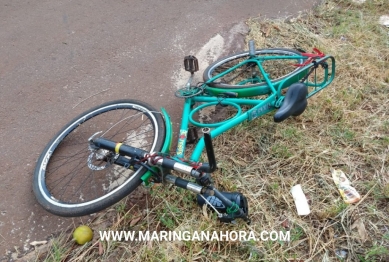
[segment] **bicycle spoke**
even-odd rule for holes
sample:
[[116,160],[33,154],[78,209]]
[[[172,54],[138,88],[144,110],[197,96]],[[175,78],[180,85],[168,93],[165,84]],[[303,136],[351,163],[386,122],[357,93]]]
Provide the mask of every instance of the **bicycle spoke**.
[[[51,157],[45,173],[48,189],[53,195],[57,199],[66,203],[73,203],[86,202],[98,198],[120,186],[133,176],[136,172],[110,162],[111,156],[107,152],[94,152],[91,150],[88,139],[97,132],[102,132],[100,136],[105,137],[113,141],[129,145],[149,151],[154,144],[154,140],[156,135],[154,127],[150,117],[139,110],[131,109],[123,109],[119,107],[108,111],[97,114],[91,119],[84,119],[77,124],[74,129],[69,129],[69,133],[64,135],[63,140],[56,146],[56,150]],[[92,170],[93,166],[103,168],[99,170]],[[92,167],[87,164],[90,160]]]

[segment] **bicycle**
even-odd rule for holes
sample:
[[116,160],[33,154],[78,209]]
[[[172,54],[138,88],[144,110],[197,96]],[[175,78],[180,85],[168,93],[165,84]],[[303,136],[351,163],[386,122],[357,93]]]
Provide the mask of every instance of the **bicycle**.
[[[274,122],[280,122],[291,116],[299,116],[307,107],[307,99],[328,86],[335,78],[335,58],[314,49],[313,53],[283,48],[263,49],[255,50],[254,41],[249,41],[249,51],[239,53],[225,57],[211,64],[203,73],[204,82],[192,85],[193,76],[198,69],[198,60],[193,56],[187,56],[184,60],[185,70],[192,73],[185,87],[176,91],[175,95],[184,99],[181,124],[175,154],[170,153],[173,136],[172,127],[169,115],[163,107],[160,112],[144,102],[129,99],[109,102],[86,111],[68,123],[48,144],[39,158],[34,173],[33,190],[38,201],[47,211],[60,216],[81,216],[97,212],[112,205],[131,193],[141,184],[158,183],[172,184],[196,193],[199,205],[209,205],[218,215],[220,221],[231,222],[240,217],[250,223],[247,199],[241,192],[221,192],[212,185],[211,173],[217,169],[212,143],[212,139],[245,121],[251,121],[277,109],[274,118]],[[194,119],[199,110],[217,105],[234,108],[235,114],[220,122],[203,123]],[[186,146],[190,143],[196,143],[189,160],[185,159]],[[171,170],[193,177],[193,181],[172,175]],[[198,162],[205,147],[208,163]],[[197,128],[203,128],[203,137],[198,137]]]

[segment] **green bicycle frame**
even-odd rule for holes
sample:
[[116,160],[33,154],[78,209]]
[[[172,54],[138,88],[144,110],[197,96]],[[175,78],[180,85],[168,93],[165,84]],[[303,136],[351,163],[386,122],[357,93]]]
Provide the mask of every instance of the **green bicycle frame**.
[[[319,80],[315,75],[313,80],[304,80],[309,92],[307,98],[312,96],[329,85],[333,80],[335,76],[335,59],[331,56],[326,56],[317,60],[313,63],[304,66],[280,80],[271,80],[268,76],[261,64],[263,60],[280,59],[306,59],[306,57],[300,56],[272,56],[267,57],[258,57],[246,60],[217,75],[202,85],[204,93],[191,97],[185,99],[183,107],[182,116],[176,151],[173,158],[178,161],[185,158],[186,143],[189,125],[211,128],[210,134],[212,138],[216,137],[245,121],[251,121],[280,107],[284,98],[281,92],[292,84],[301,81],[314,66],[318,64],[330,62],[331,66],[324,67],[324,76]],[[208,84],[220,78],[247,63],[256,63],[263,76],[262,83],[255,87],[231,89],[226,89],[210,87]],[[236,115],[224,121],[216,123],[206,124],[197,122],[193,119],[193,115],[198,111],[209,106],[214,106],[218,104],[231,106],[237,109]],[[162,152],[168,154],[172,140],[172,128],[169,115],[162,109],[166,127],[166,137]],[[189,161],[198,162],[205,147],[204,139],[200,138],[195,147],[191,155]],[[237,93],[237,98],[220,97],[226,91]],[[151,172],[148,171],[141,179],[146,183],[151,176]],[[246,97],[261,96],[267,95],[267,97],[260,99],[250,99]],[[252,107],[244,112],[240,109],[244,105]],[[195,103],[201,103],[201,105],[194,107]]]
[[[250,121],[268,113],[279,107],[278,100],[285,98],[281,94],[282,89],[286,88],[292,84],[303,78],[306,74],[313,66],[312,64],[306,65],[283,80],[272,82],[268,77],[261,64],[261,59],[248,59],[216,76],[203,85],[213,81],[219,78],[241,66],[245,63],[255,62],[260,70],[267,85],[265,87],[271,90],[270,94],[264,99],[227,98],[221,98],[213,95],[201,95],[190,98],[186,98],[184,104],[177,148],[175,157],[180,158],[184,158],[184,154],[186,146],[186,137],[188,128],[190,123],[195,126],[200,127],[209,127],[213,128],[209,135],[214,138],[245,121]],[[194,121],[192,116],[196,112],[204,107],[217,105],[215,104],[230,105],[238,109],[235,116],[225,121],[211,124],[202,124]],[[324,68],[324,78],[318,83],[316,77],[313,82],[306,82],[306,85],[313,88],[307,96],[307,99],[329,85],[333,80],[335,76],[335,59],[329,55],[315,61],[319,64],[324,61],[330,60],[331,64],[331,73],[328,67]],[[199,159],[204,148],[204,141],[202,137],[198,142],[190,158],[191,161],[197,162]],[[241,90],[227,90],[230,92],[239,92],[239,97],[244,94],[250,96],[259,94],[255,89],[263,89],[263,86],[258,88],[245,88]],[[242,105],[253,106],[243,114],[240,110]],[[192,108],[193,103],[206,103],[193,109]],[[285,59],[285,57],[271,57],[267,59]],[[204,88],[208,91],[216,88],[211,88],[207,86]],[[296,56],[287,58],[292,58],[296,59]],[[227,92],[223,88],[222,92]]]
[[[263,61],[274,60],[306,60],[306,56],[267,56],[265,57],[258,57],[247,59],[223,72],[219,74],[208,80],[205,84],[209,84],[222,77],[237,69],[238,68],[250,63],[256,64],[260,70],[264,80],[262,84],[258,84],[258,86],[232,89],[227,90],[230,92],[234,92],[238,94],[238,97],[248,97],[264,95],[277,92],[277,95],[280,95],[280,91],[294,83],[298,82],[303,76],[305,76],[309,66],[303,67],[295,72],[287,76],[285,79],[281,80],[275,79],[271,80],[268,75],[265,71],[262,65]],[[221,88],[217,88],[206,86],[205,88],[208,93],[214,96],[217,96],[226,92],[226,90]],[[250,79],[242,82],[241,85],[251,81],[255,81],[257,79]]]

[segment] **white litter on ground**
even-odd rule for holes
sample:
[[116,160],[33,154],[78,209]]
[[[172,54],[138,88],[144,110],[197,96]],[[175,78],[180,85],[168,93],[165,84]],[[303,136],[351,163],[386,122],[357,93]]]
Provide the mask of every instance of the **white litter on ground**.
[[354,3],[361,4],[365,2],[367,0],[352,0]]
[[384,15],[379,18],[379,22],[380,24],[385,26],[388,27],[389,27],[389,15]]

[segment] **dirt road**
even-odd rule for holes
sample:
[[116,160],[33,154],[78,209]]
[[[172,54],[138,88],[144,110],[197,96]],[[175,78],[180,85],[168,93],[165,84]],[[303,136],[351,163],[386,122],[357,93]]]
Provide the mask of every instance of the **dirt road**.
[[62,230],[72,223],[78,224],[80,219],[66,219],[54,216],[44,211],[37,203],[32,193],[32,175],[36,160],[50,138],[65,124],[76,115],[92,106],[111,100],[127,97],[148,101],[157,108],[162,106],[172,113],[172,120],[176,126],[179,121],[181,101],[173,96],[173,91],[182,78],[179,74],[184,55],[198,53],[205,67],[204,59],[211,60],[219,55],[222,48],[231,51],[238,46],[245,29],[241,22],[248,17],[261,15],[269,17],[290,15],[312,7],[313,0],[250,0],[176,1],[172,0],[156,1],[112,1],[98,0],[92,1],[4,0],[0,5],[0,165],[0,257],[16,246],[21,253],[31,248],[29,242],[43,240],[51,234]]

